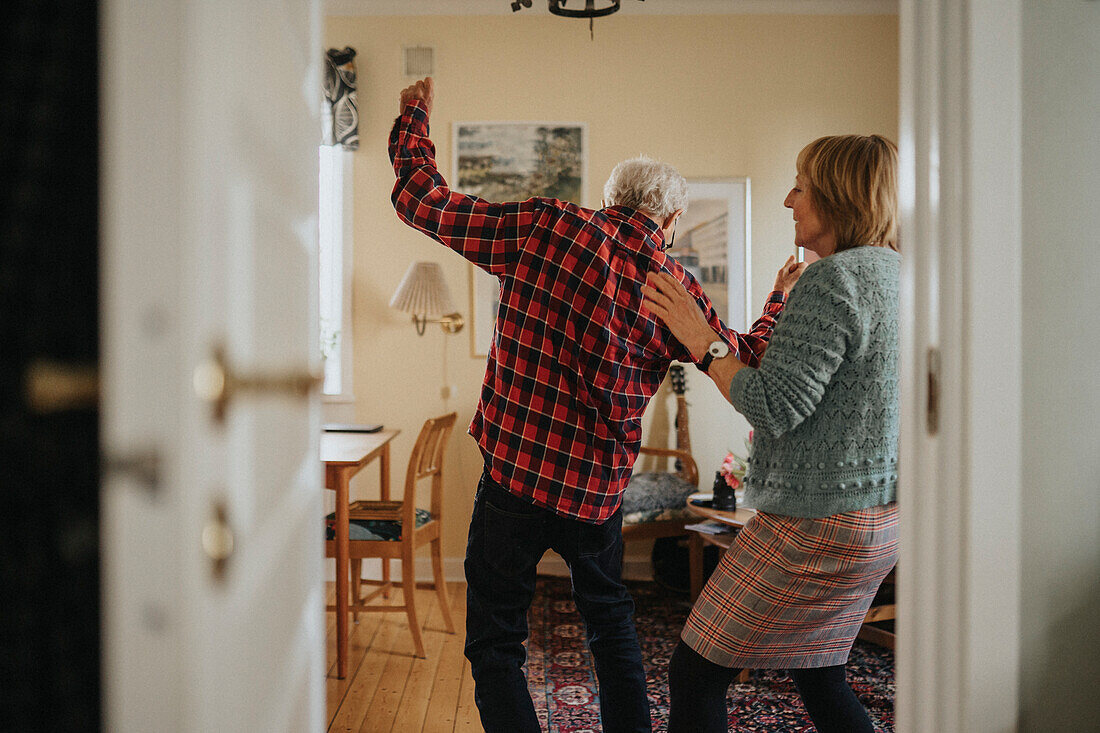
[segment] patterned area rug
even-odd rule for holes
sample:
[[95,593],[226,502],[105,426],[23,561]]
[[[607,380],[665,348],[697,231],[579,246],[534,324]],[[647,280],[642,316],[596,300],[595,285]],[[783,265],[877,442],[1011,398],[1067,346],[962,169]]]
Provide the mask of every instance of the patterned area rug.
[[[540,577],[531,614],[527,669],[530,692],[544,730],[554,733],[594,733],[601,730],[593,666],[585,641],[583,622],[572,603],[569,579]],[[653,729],[660,732],[667,729],[668,706],[667,665],[690,605],[685,597],[668,592],[652,582],[628,583],[636,604],[636,622],[646,666]],[[748,683],[735,685],[728,700],[730,730],[785,733],[815,731],[790,680],[782,671],[760,670],[752,672]],[[877,731],[894,731],[894,652],[857,640],[847,666],[848,681],[869,712]]]

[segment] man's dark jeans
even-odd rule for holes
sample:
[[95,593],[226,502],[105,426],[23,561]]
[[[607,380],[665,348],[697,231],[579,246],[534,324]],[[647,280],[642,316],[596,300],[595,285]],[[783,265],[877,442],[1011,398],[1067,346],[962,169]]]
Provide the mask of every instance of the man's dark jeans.
[[469,659],[475,684],[475,698],[486,733],[534,733],[540,729],[521,666],[526,659],[527,615],[535,591],[536,565],[547,549],[555,550],[570,567],[574,601],[585,622],[589,647],[594,657],[604,732],[651,731],[645,674],[633,620],[634,603],[621,579],[622,535],[620,510],[601,526],[567,519],[510,494],[484,473],[478,486],[464,565],[468,585],[465,656]]

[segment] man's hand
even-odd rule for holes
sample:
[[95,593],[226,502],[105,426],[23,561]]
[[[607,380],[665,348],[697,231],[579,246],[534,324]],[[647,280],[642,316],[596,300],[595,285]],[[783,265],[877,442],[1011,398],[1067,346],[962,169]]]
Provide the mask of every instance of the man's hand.
[[431,113],[434,99],[434,85],[431,77],[426,77],[425,79],[418,81],[402,90],[400,94],[400,107],[399,114],[402,114],[406,105],[411,102],[418,100],[422,102],[429,117]]
[[791,290],[807,266],[806,263],[798,263],[794,256],[790,256],[782,267],[778,271],[773,290],[779,290],[789,295]]

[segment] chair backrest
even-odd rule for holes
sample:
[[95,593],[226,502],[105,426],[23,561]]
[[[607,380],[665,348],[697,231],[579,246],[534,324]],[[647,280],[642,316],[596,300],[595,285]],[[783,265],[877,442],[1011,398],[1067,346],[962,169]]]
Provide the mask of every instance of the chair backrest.
[[456,413],[452,412],[444,415],[426,420],[414,445],[407,468],[402,521],[405,527],[415,527],[415,510],[416,488],[422,479],[431,477],[430,511],[434,520],[441,517],[442,499],[442,477],[443,463],[450,436],[456,420]]

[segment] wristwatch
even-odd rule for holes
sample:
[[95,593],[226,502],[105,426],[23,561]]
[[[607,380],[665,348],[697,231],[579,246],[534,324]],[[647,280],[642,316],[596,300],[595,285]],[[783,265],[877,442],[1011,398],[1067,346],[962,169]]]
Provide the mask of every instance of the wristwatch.
[[722,358],[726,356],[730,353],[730,349],[727,343],[721,340],[717,340],[710,343],[707,351],[702,358],[696,365],[699,370],[703,372],[707,372],[713,360]]

